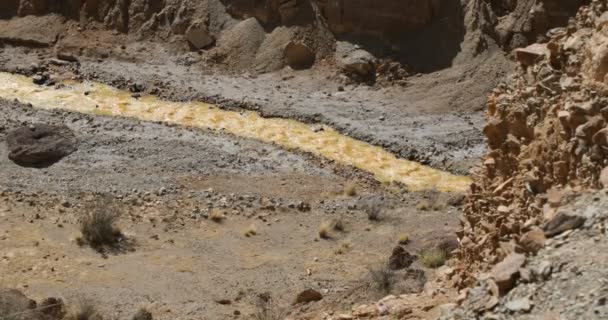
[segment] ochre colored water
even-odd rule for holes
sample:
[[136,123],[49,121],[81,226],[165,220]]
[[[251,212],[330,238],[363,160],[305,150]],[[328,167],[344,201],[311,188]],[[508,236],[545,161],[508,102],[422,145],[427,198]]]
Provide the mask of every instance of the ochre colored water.
[[287,149],[295,149],[311,153],[373,174],[381,182],[397,182],[405,184],[410,191],[434,190],[464,192],[470,184],[469,178],[452,174],[424,166],[418,163],[397,158],[383,149],[343,135],[328,127],[315,131],[309,125],[292,120],[273,118],[264,118],[253,112],[243,112],[225,111],[211,105],[199,102],[178,103],[160,100],[152,96],[145,96],[138,99],[132,97],[129,92],[119,90],[103,84],[87,82],[83,83],[67,83],[61,88],[34,85],[28,77],[6,73],[0,73],[0,97],[9,100],[15,99],[41,109],[60,109],[90,114],[136,118],[145,121],[160,121],[178,125],[222,131],[239,136],[276,144]]

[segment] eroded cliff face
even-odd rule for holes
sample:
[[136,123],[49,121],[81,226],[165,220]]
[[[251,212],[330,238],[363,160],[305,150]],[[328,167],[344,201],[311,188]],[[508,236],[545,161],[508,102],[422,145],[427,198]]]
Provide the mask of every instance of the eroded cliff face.
[[142,37],[183,35],[191,25],[203,26],[214,37],[235,24],[229,24],[231,17],[243,20],[254,16],[266,30],[270,31],[280,26],[298,26],[307,28],[301,37],[310,38],[327,34],[359,43],[378,56],[388,55],[409,64],[419,65],[422,70],[438,69],[451,65],[461,52],[468,56],[477,54],[493,46],[490,42],[508,50],[544,39],[547,30],[553,27],[565,25],[567,21],[586,0],[559,1],[555,0],[381,0],[374,1],[360,0],[208,0],[199,1],[183,0],[6,0],[0,3],[0,17],[35,15],[58,13],[77,21],[84,27],[91,22],[102,23],[105,27],[123,32],[136,34]]

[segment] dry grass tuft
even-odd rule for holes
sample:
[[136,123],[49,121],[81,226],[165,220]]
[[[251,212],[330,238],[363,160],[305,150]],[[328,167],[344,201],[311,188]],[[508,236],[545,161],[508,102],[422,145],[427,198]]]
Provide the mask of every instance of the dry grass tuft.
[[323,239],[329,239],[331,238],[330,231],[332,230],[333,226],[332,227],[332,222],[326,221],[320,224],[318,232],[320,238]]
[[396,281],[396,275],[394,271],[389,268],[387,264],[383,264],[379,266],[374,268],[369,268],[369,273],[372,284],[376,289],[384,294],[389,294],[393,288]]
[[367,199],[363,202],[362,206],[365,211],[367,216],[369,220],[375,221],[379,221],[381,218],[381,214],[384,206],[384,202],[382,198],[380,197],[373,197],[368,199]]
[[416,205],[416,209],[420,211],[426,211],[430,210],[432,206],[428,200],[422,200]]
[[270,294],[266,293],[263,293],[256,296],[254,302],[255,310],[252,316],[254,320],[284,320],[288,314],[287,309],[279,304],[278,302],[271,298]]
[[252,224],[245,230],[244,234],[247,238],[248,237],[254,236],[258,234],[256,226],[253,224]]
[[67,320],[103,320],[103,317],[92,302],[88,300],[81,300],[74,309],[72,309],[64,319]]
[[340,255],[344,254],[348,252],[352,249],[352,244],[349,242],[343,242],[335,249],[334,253],[338,255]]
[[448,256],[446,251],[438,248],[431,248],[421,252],[419,258],[420,262],[426,267],[431,268],[437,268],[444,265],[446,261]]
[[118,228],[115,225],[120,215],[118,209],[114,206],[104,201],[96,201],[96,202],[88,206],[86,214],[81,218],[80,230],[83,236],[77,240],[80,245],[87,244],[94,248],[99,249],[106,247],[116,247],[122,238],[122,234]]
[[344,194],[348,196],[352,197],[357,195],[357,186],[355,182],[351,181],[349,182],[347,182],[344,187]]
[[408,244],[410,240],[409,235],[405,233],[401,233],[403,234],[400,234],[398,241],[399,244],[404,245]]
[[224,212],[225,211],[215,208],[210,211],[209,218],[213,221],[217,223],[221,223],[226,217],[226,216]]

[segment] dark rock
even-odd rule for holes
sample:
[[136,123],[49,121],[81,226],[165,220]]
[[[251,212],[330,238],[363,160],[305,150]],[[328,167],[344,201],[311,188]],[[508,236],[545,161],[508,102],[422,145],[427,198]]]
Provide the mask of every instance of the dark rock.
[[296,303],[307,303],[316,301],[320,301],[323,298],[321,293],[313,289],[307,289],[298,294],[295,304]]
[[223,305],[230,305],[232,303],[231,300],[227,299],[218,299],[214,301],[217,303]]
[[314,63],[315,59],[315,55],[311,48],[305,44],[300,42],[292,42],[294,41],[288,43],[284,50],[284,53],[287,64],[292,68],[296,70],[305,69],[310,68]]
[[563,212],[559,212],[555,217],[546,223],[543,227],[546,236],[551,237],[555,236],[568,230],[575,229],[583,225],[585,221],[585,218],[581,216],[567,214]]
[[402,247],[397,245],[393,250],[391,257],[389,259],[388,265],[390,269],[394,270],[398,270],[403,269],[408,267],[412,264],[414,260],[414,256],[413,256]]
[[49,77],[44,74],[37,74],[32,77],[32,82],[37,85],[41,85],[45,84]]
[[45,167],[53,164],[76,150],[77,141],[72,131],[66,126],[55,126],[43,124],[39,124],[29,127],[25,127],[19,128],[8,133],[7,138],[7,144],[9,151],[9,158],[19,165],[37,167]]
[[499,291],[501,295],[507,293],[514,286],[518,276],[520,268],[524,265],[526,259],[524,255],[515,253],[513,253],[508,256],[502,261],[493,267],[491,271],[491,277],[494,281],[498,287]]
[[186,31],[185,36],[186,40],[191,44],[194,49],[200,49],[208,47],[212,45],[215,41],[213,37],[209,33],[207,29],[201,26],[195,26],[193,25]]

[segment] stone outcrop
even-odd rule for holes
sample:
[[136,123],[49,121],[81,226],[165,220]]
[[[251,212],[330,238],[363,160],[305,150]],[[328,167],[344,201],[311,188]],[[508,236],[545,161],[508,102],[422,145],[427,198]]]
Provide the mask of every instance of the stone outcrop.
[[471,284],[474,271],[486,271],[489,266],[520,250],[523,243],[531,251],[537,250],[542,238],[530,232],[536,226],[543,226],[548,237],[579,226],[584,222],[579,218],[570,218],[564,214],[556,214],[556,208],[565,201],[564,195],[601,187],[600,174],[608,164],[608,97],[608,83],[604,71],[608,67],[603,48],[608,30],[608,25],[602,21],[608,6],[607,0],[594,0],[589,6],[583,7],[567,27],[552,29],[548,43],[520,51],[515,56],[520,64],[520,70],[507,83],[496,88],[488,99],[487,122],[484,133],[488,139],[489,149],[483,160],[483,165],[476,170],[466,206],[460,238],[460,285]]

